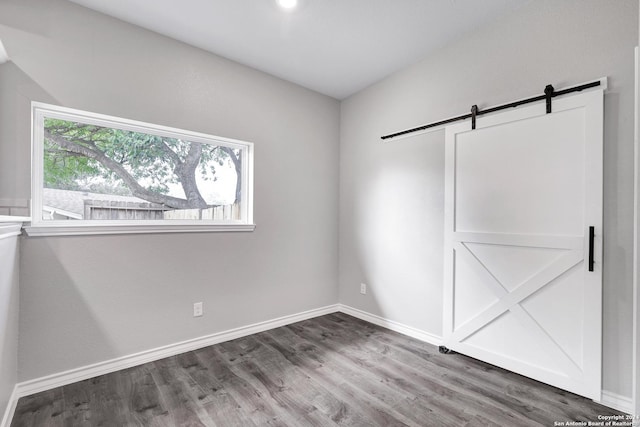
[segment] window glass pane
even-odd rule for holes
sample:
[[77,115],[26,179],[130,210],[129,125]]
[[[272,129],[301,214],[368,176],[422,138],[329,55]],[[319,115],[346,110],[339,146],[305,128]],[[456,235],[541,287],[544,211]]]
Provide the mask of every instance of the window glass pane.
[[44,117],[42,220],[241,220],[242,161],[244,148],[236,148],[231,145],[199,142],[58,119],[53,117]]

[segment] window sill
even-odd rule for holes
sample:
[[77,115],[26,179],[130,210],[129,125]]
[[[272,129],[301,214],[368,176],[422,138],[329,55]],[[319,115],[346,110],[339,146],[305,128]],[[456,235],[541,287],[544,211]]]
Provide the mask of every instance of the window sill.
[[29,237],[60,236],[91,235],[144,234],[184,233],[227,232],[251,232],[255,230],[255,224],[190,224],[188,225],[180,224],[174,225],[67,225],[24,226],[24,229]]
[[22,216],[0,215],[0,216],[0,223],[21,223],[30,222],[32,218],[28,217]]

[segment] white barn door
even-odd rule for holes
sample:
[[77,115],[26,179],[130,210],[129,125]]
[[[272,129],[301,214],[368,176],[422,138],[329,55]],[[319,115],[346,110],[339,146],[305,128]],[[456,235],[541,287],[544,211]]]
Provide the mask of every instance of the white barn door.
[[[468,123],[446,127],[444,345],[450,349],[558,387],[599,401],[601,392],[602,269],[603,89],[553,99],[553,113],[547,114],[543,102],[480,118],[474,131]],[[590,227],[594,227],[594,237],[590,239]]]

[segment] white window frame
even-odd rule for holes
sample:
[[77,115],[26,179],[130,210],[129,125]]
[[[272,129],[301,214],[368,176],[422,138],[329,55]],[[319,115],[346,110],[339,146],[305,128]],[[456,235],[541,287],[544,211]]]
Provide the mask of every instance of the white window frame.
[[[24,228],[29,236],[82,235],[147,233],[204,232],[254,231],[255,227],[253,220],[253,143],[132,120],[36,102],[32,102],[32,184],[31,225]],[[42,215],[43,210],[44,166],[44,117],[71,121],[124,130],[138,132],[208,144],[220,145],[241,150],[242,169],[241,208],[241,220],[43,220]]]

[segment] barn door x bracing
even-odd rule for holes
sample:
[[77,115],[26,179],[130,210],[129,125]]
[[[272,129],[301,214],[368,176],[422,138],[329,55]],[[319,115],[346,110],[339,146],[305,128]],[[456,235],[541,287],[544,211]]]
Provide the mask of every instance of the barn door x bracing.
[[522,107],[479,119],[475,131],[466,123],[447,127],[446,134],[444,338],[447,348],[595,400],[601,400],[602,215],[603,89],[588,92],[554,99],[552,113],[546,114],[544,102]]

